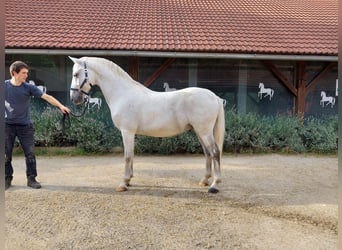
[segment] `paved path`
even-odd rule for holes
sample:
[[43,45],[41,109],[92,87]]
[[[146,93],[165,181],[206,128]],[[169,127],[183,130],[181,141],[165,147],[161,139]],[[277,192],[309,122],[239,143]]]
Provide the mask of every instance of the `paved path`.
[[134,177],[129,191],[121,193],[115,191],[123,176],[123,156],[75,157],[38,157],[39,180],[44,187],[38,191],[26,187],[24,163],[23,157],[14,157],[15,174],[12,188],[6,191],[6,249],[83,249],[270,249],[336,249],[337,237],[337,157],[287,156],[273,154],[271,155],[247,156],[224,155],[222,162],[223,181],[219,194],[208,194],[207,189],[197,185],[204,172],[204,156],[137,156],[134,162]]

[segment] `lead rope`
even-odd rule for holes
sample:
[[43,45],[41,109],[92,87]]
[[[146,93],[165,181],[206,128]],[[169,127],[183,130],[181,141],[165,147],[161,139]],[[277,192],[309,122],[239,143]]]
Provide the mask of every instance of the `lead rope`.
[[[63,134],[65,134],[65,130],[69,128],[70,128],[71,124],[70,119],[70,115],[68,113],[64,113],[62,119],[61,123],[62,129],[61,129]],[[67,120],[67,125],[66,123]]]
[[66,129],[69,129],[71,126],[71,122],[70,115],[75,117],[78,118],[82,117],[85,113],[86,109],[86,105],[84,105],[84,107],[81,113],[82,114],[74,114],[73,112],[67,113],[63,113],[63,116],[61,122],[62,129],[61,129],[63,134],[65,134]]

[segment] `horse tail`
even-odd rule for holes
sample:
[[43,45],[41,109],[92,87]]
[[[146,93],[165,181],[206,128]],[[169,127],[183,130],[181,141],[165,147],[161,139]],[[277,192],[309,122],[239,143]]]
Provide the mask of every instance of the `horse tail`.
[[224,139],[225,131],[225,116],[223,100],[220,98],[218,98],[219,102],[219,110],[217,118],[215,124],[214,129],[214,133],[215,141],[218,147],[220,152],[220,156],[222,155]]

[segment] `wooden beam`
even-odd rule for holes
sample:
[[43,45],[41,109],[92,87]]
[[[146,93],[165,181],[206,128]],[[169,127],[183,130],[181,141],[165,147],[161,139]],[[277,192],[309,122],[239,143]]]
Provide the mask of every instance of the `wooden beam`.
[[297,90],[293,85],[280,71],[275,65],[268,61],[262,61],[265,66],[283,83],[296,97],[297,95]]
[[306,98],[306,63],[304,62],[298,62],[296,65],[297,69],[296,72],[297,92],[297,96],[295,102],[295,113],[299,116],[303,118],[304,117]]
[[319,80],[327,74],[336,64],[335,62],[330,62],[330,63],[326,65],[310,83],[308,83],[307,88],[307,92],[311,91],[315,86],[317,86]]
[[152,74],[144,83],[145,86],[148,87],[165,71],[175,60],[175,58],[169,58]]
[[128,72],[129,74],[134,80],[139,81],[139,58],[137,57],[129,57],[128,60]]

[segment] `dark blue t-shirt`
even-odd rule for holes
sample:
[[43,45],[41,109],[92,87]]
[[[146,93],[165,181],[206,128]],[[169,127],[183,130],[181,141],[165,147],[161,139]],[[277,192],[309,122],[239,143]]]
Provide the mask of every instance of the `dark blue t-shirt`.
[[6,80],[5,83],[5,122],[8,124],[27,125],[31,123],[30,112],[29,113],[30,105],[30,97],[32,96],[40,98],[43,94],[41,90],[34,85],[28,84],[30,83],[25,82],[19,86],[15,86],[11,84],[10,80]]

